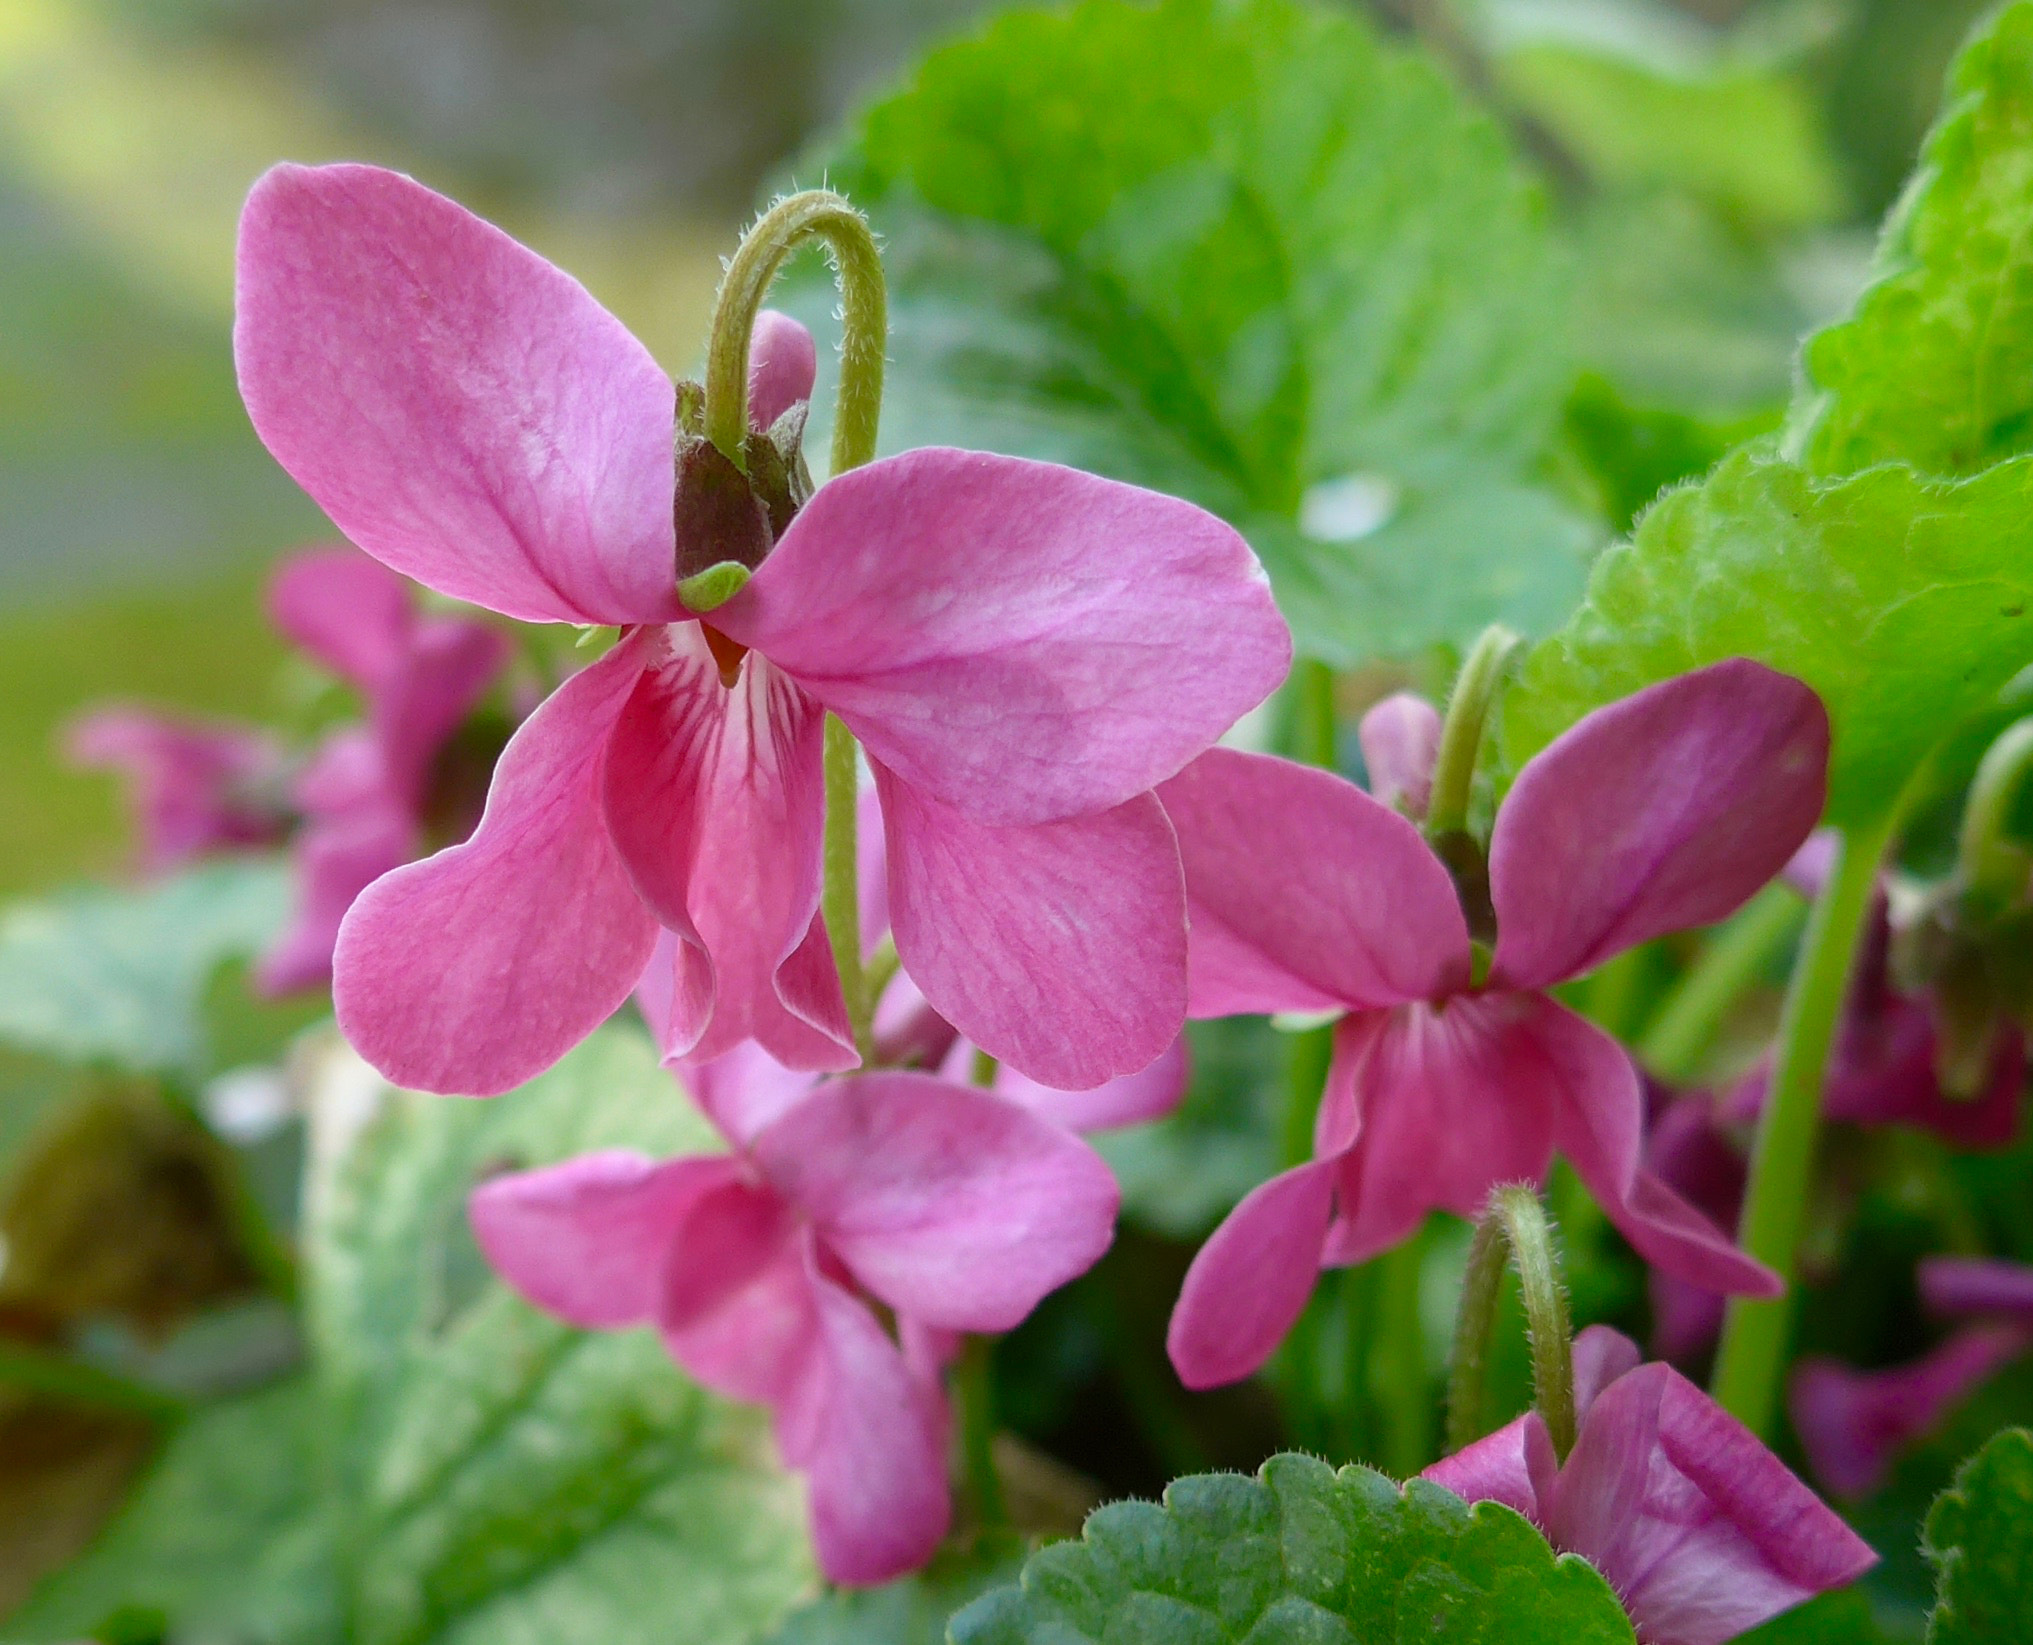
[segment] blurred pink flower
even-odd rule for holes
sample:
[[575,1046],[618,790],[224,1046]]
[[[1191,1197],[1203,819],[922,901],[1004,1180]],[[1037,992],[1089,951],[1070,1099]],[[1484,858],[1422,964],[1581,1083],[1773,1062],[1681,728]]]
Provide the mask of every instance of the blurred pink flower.
[[[622,642],[542,704],[505,752],[483,821],[471,841],[377,881],[346,919],[337,960],[338,1015],[352,1042],[392,1079],[434,1091],[499,1092],[545,1068],[628,997],[667,931],[666,1054],[704,1060],[750,1036],[802,1068],[842,1068],[856,1060],[820,915],[821,727],[830,710],[861,739],[882,801],[898,951],[937,1010],[1002,1059],[1054,1084],[1089,1085],[1145,1067],[1176,1035],[1185,1005],[1183,891],[1172,832],[1151,789],[1207,746],[1284,677],[1291,649],[1259,565],[1235,531],[1191,505],[1047,464],[937,448],[879,461],[829,481],[797,512],[744,588],[701,622],[678,602],[674,387],[642,346],[573,280],[480,219],[406,178],[366,166],[278,167],[254,187],[241,227],[236,352],[248,410],[270,450],[355,542],[426,586],[523,620],[622,626]],[[781,320],[758,328],[753,414],[810,394],[810,339]]]
[[162,874],[215,852],[276,843],[287,833],[290,818],[283,800],[284,756],[274,739],[256,728],[191,720],[135,707],[118,707],[95,711],[76,722],[68,733],[67,754],[78,767],[116,771],[127,778],[143,873]]
[[[654,1322],[674,1359],[703,1383],[728,1396],[769,1405],[784,1461],[808,1475],[812,1528],[823,1572],[836,1583],[879,1583],[922,1565],[944,1536],[951,1512],[946,1466],[948,1415],[937,1371],[959,1333],[1009,1331],[1048,1293],[1093,1265],[1109,1244],[1119,1194],[1108,1168],[1080,1141],[1003,1099],[914,1073],[874,1073],[814,1082],[749,1047],[695,1071],[698,1100],[736,1149],[732,1154],[658,1161],[612,1151],[486,1182],[470,1200],[474,1233],[497,1271],[532,1302],[580,1326],[607,1329]],[[894,1340],[864,1298],[893,1310],[899,1326]]]
[[1741,659],[1664,682],[1586,717],[1525,766],[1498,812],[1490,845],[1488,887],[1495,932],[1487,979],[1477,983],[1469,920],[1450,872],[1407,819],[1334,775],[1266,757],[1214,750],[1158,790],[1181,840],[1192,923],[1190,1011],[1195,1015],[1342,1010],[1311,1162],[1263,1184],[1242,1202],[1194,1260],[1167,1341],[1182,1381],[1199,1388],[1240,1379],[1261,1365],[1303,1308],[1321,1266],[1358,1262],[1406,1238],[1433,1208],[1476,1215],[1494,1183],[1542,1179],[1556,1150],[1565,1155],[1622,1232],[1647,1259],[1693,1282],[1733,1292],[1773,1295],[1779,1283],[1639,1162],[1644,1118],[1640,1076],[1624,1047],[1544,992],[1652,936],[1720,920],[1781,869],[1821,814],[1828,740],[1826,713],[1807,686]]
[[1556,1548],[1588,1559],[1618,1592],[1645,1645],[1721,1645],[1817,1594],[1847,1584],[1877,1561],[1875,1553],[1750,1433],[1680,1374],[1664,1364],[1641,1365],[1636,1345],[1605,1327],[1591,1327],[1573,1344],[1578,1438],[1564,1464],[1557,1460],[1544,1420],[1534,1411],[1426,1470],[1424,1477],[1470,1501],[1500,1501],[1533,1521]]

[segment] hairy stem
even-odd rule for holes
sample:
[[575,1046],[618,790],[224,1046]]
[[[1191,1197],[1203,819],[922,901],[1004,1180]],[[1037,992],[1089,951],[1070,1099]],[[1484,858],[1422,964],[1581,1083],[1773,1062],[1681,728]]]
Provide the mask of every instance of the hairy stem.
[[1448,1396],[1447,1444],[1452,1453],[1479,1438],[1490,1349],[1505,1266],[1514,1265],[1519,1275],[1533,1361],[1535,1402],[1561,1461],[1570,1453],[1576,1434],[1570,1321],[1562,1271],[1551,1224],[1536,1191],[1514,1184],[1494,1189],[1472,1240],[1457,1323]]
[[1491,625],[1475,643],[1458,674],[1445,715],[1426,822],[1427,835],[1432,839],[1465,830],[1472,787],[1488,714],[1501,681],[1522,639],[1501,625]]

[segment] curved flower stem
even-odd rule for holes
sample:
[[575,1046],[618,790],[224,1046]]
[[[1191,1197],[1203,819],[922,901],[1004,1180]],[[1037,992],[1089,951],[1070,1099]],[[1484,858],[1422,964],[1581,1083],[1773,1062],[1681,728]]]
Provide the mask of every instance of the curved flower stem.
[[1784,883],[1774,883],[1758,894],[1713,934],[1657,1011],[1638,1042],[1639,1060],[1648,1070],[1669,1083],[1684,1084],[1698,1077],[1703,1059],[1737,1001],[1793,939],[1803,920],[1806,905],[1798,893]]
[[887,344],[886,293],[879,253],[866,219],[841,196],[826,190],[807,190],[780,200],[755,223],[730,262],[717,296],[708,345],[704,421],[706,435],[729,460],[745,468],[749,350],[753,323],[769,287],[788,257],[809,238],[823,239],[833,262],[842,297],[843,334],[831,457],[833,477],[870,461],[875,453]]
[[824,727],[825,810],[821,906],[857,1050],[864,1064],[873,1062],[872,1018],[873,1005],[863,964],[860,926],[857,821],[859,797],[858,748],[852,733],[835,717],[828,713]]
[[1966,891],[1990,903],[2005,907],[2022,899],[2028,874],[2028,854],[2008,839],[2007,823],[2014,800],[2033,767],[2033,716],[2016,722],[1997,738],[1984,755],[1966,801],[1960,832],[1958,866],[1960,879]]
[[1489,709],[1506,671],[1522,641],[1519,635],[1500,625],[1491,625],[1478,639],[1460,668],[1446,711],[1435,767],[1426,823],[1427,837],[1437,839],[1466,829],[1469,801]]
[[1562,1270],[1551,1224],[1538,1194],[1528,1186],[1512,1185],[1494,1189],[1471,1244],[1456,1330],[1448,1396],[1447,1446],[1451,1454],[1479,1438],[1489,1350],[1505,1266],[1514,1263],[1519,1274],[1533,1360],[1535,1403],[1562,1462],[1572,1448],[1576,1434],[1570,1322]]
[[1844,834],[1828,877],[1812,909],[1783,1010],[1771,1084],[1758,1127],[1739,1233],[1742,1247],[1787,1282],[1788,1294],[1774,1300],[1733,1299],[1729,1306],[1712,1381],[1714,1398],[1755,1433],[1768,1433],[1776,1411],[1791,1318],[1793,1278],[1818,1133],[1824,1074],[1884,854],[1901,808],[1895,804],[1883,820]]

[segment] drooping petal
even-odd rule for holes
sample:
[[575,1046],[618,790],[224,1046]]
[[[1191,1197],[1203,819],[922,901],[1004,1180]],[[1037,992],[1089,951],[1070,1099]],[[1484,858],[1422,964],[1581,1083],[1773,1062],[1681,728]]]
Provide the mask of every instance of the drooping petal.
[[2033,1267],[1996,1259],[1933,1257],[1922,1259],[1916,1270],[1921,1297],[1929,1309],[1939,1315],[1992,1315],[2033,1326]]
[[1542,1418],[1535,1409],[1425,1469],[1420,1477],[1447,1489],[1469,1503],[1495,1500],[1543,1527],[1546,1517],[1539,1486],[1550,1482],[1557,1471],[1551,1440]]
[[818,1348],[819,1330],[816,1305],[805,1264],[810,1231],[780,1195],[733,1172],[690,1203],[670,1238],[657,1287],[654,1315],[668,1352],[696,1380],[728,1397],[781,1407],[799,1394]]
[[1422,1004],[1352,1015],[1340,1025],[1316,1130],[1315,1154],[1339,1156],[1339,1205],[1326,1256],[1333,1264],[1364,1260],[1407,1238],[1435,1208],[1476,1218],[1496,1184],[1540,1181],[1552,1158],[1554,1090],[1531,1030],[1533,1007],[1524,997],[1455,997],[1439,1009]]
[[686,1068],[682,1077],[700,1107],[732,1145],[744,1148],[773,1121],[811,1095],[821,1082],[818,1074],[788,1069],[751,1040],[715,1059]]
[[374,693],[396,667],[408,642],[414,621],[409,586],[386,566],[348,546],[295,554],[279,568],[268,586],[267,606],[270,619],[286,637],[363,694]]
[[1409,821],[1333,774],[1267,756],[1215,748],[1158,790],[1177,833],[1186,873],[1191,924],[1191,1008],[1194,1016],[1386,1006],[1434,995],[1467,981],[1470,941],[1452,881]]
[[334,958],[336,1012],[341,1028],[359,1053],[399,1086],[442,1093],[493,1094],[512,1088],[552,1064],[625,1001],[649,960],[658,927],[634,890],[602,816],[601,779],[608,737],[641,669],[638,644],[629,640],[560,687],[514,735],[498,762],[482,821],[470,840],[382,877],[356,900],[342,927]]
[[1109,1246],[1120,1192],[1106,1164],[1071,1134],[996,1096],[917,1073],[876,1073],[828,1081],[754,1138],[753,1156],[773,1187],[807,1217],[864,1288],[900,1312],[933,1326],[973,1333],[1014,1329],[1045,1295],[1090,1267]]
[[1329,1159],[1297,1167],[1265,1182],[1246,1196],[1200,1250],[1188,1271],[1168,1326],[1167,1352],[1182,1382],[1191,1389],[1205,1389],[1245,1379],[1267,1360],[1304,1309],[1316,1281],[1334,1195],[1335,1163]]
[[1873,1552],[1745,1428],[1670,1367],[1653,1363],[1617,1379],[1594,1401],[1560,1475],[1547,1529],[1556,1547],[1588,1557],[1618,1591],[1644,1639],[1655,1645],[1721,1645],[1769,1618],[1823,1591],[1848,1583],[1877,1560]]
[[1751,661],[1734,659],[1658,684],[1586,717],[1528,763],[1499,809],[1490,850],[1491,891],[1500,932],[1492,976],[1509,987],[1541,987],[1593,968],[1616,953],[1661,934],[1720,921],[1782,869],[1819,819],[1824,799],[1829,735],[1827,713],[1811,688]]
[[2025,1326],[1989,1324],[1966,1327],[1914,1362],[1886,1370],[1860,1371],[1824,1355],[1800,1359],[1789,1382],[1788,1410],[1814,1476],[1836,1495],[1861,1498],[1878,1488],[1901,1453],[1932,1430],[1956,1406],[2003,1367],[2033,1348],[2033,1334]]
[[678,619],[673,518],[675,390],[646,350],[573,279],[451,201],[396,173],[362,165],[278,166],[256,183],[241,219],[234,346],[244,401],[266,446],[351,540],[387,565],[445,594],[525,620],[619,624]]
[[751,334],[748,392],[749,422],[758,430],[767,430],[795,403],[811,400],[817,367],[816,347],[809,331],[791,316],[766,308],[757,315]]
[[1157,1119],[1173,1111],[1185,1096],[1191,1072],[1186,1040],[1182,1034],[1150,1067],[1085,1091],[1064,1091],[1038,1083],[1009,1067],[998,1067],[994,1089],[998,1094],[1066,1130],[1083,1133],[1124,1127]]
[[820,487],[746,587],[713,618],[730,637],[764,652],[849,725],[873,757],[929,798],[984,824],[1031,825],[1109,810],[1172,775],[1272,691],[1290,667],[1290,640],[1253,553],[1232,527],[1180,500],[1046,463],[928,447],[859,468]]
[[583,1328],[618,1328],[641,1323],[653,1317],[671,1241],[691,1205],[729,1179],[737,1167],[727,1158],[698,1157],[657,1162],[635,1152],[615,1150],[584,1155],[554,1166],[497,1176],[481,1184],[469,1197],[468,1212],[474,1236],[497,1274],[532,1303]]
[[1378,702],[1362,716],[1357,735],[1369,776],[1371,793],[1381,804],[1415,818],[1423,818],[1428,807],[1443,725],[1439,711],[1431,702],[1411,692],[1399,692]]
[[1779,1296],[1783,1286],[1776,1275],[1739,1250],[1725,1233],[1640,1162],[1643,1142],[1643,1098],[1638,1073],[1624,1048],[1598,1028],[1544,996],[1534,996],[1528,1031],[1532,1051],[1521,1061],[1541,1083],[1553,1111],[1555,1142],[1616,1226],[1647,1261],[1686,1282],[1723,1295]]
[[1187,950],[1185,899],[1177,847],[1163,808],[1147,794],[1098,815],[1029,827],[999,827],[974,821],[918,792],[878,764],[875,773],[884,815],[893,934],[902,963],[934,1009],[976,1044],[1036,1080],[1074,1090],[1146,1068],[1180,1032],[1186,1007]]
[[851,1067],[856,1060],[838,977],[820,931],[815,954],[800,955],[815,930],[820,891],[820,851],[823,826],[822,715],[810,698],[759,656],[749,655],[729,688],[696,623],[660,631],[643,639],[645,664],[608,745],[603,788],[606,823],[642,899],[691,954],[671,953],[680,974],[669,999],[663,1044],[667,1057],[710,1060],[750,1037],[791,1067],[826,1069]]

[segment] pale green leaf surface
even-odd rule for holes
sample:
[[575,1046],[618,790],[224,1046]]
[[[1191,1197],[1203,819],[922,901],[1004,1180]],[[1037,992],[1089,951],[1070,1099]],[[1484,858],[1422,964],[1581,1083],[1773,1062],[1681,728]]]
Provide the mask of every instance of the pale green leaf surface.
[[1536,649],[1504,705],[1504,745],[1513,769],[1587,712],[1652,683],[1733,656],[1750,656],[1813,685],[1828,707],[1834,728],[1829,818],[1847,826],[1882,815],[1932,748],[2033,658],[2033,461],[2010,462],[1968,481],[1929,480],[1894,466],[1823,484],[1757,446],[1728,458],[1705,483],[1671,494],[1643,519],[1633,541],[1601,557],[1582,608],[1566,626]]
[[[894,325],[883,445],[962,444],[1058,460],[1188,497],[1236,522],[1259,548],[1303,650],[1336,662],[1469,636],[1496,617],[1539,631],[1560,618],[1577,592],[1589,529],[1532,478],[1553,434],[1569,360],[1564,276],[1549,240],[1542,199],[1511,161],[1498,128],[1469,108],[1429,61],[1378,40],[1355,16],[1280,0],[1171,0],[1154,7],[1090,0],[1066,12],[1021,12],[928,57],[906,92],[873,108],[827,173],[885,233]],[[832,298],[811,265],[783,300],[823,332]],[[1318,486],[1356,477],[1375,508],[1322,513]]]
[[1928,1645],[2000,1645],[2006,1641],[2033,1638],[2033,1432],[2011,1428],[1998,1434],[1960,1469],[1952,1486],[1937,1500],[1926,1521],[1923,1545],[1938,1574],[1939,1600],[1928,1630]]
[[1048,1547],[1028,1561],[1021,1586],[988,1594],[952,1620],[953,1645],[1081,1645],[1135,1641],[1140,1645],[1469,1645],[1631,1645],[1634,1631],[1607,1583],[1584,1561],[1554,1554],[1537,1531],[1515,1513],[1492,1503],[1470,1508],[1439,1488],[1416,1480],[1402,1490],[1368,1468],[1332,1469],[1312,1458],[1284,1454],[1267,1462],[1256,1478],[1207,1474],[1173,1482],[1163,1504],[1116,1503],[1093,1514],[1080,1540]]
[[1006,1533],[986,1537],[964,1552],[944,1551],[922,1572],[872,1589],[836,1590],[793,1613],[784,1623],[758,1641],[758,1645],[945,1645],[948,1619],[984,1591],[1017,1580],[1026,1550],[1023,1538]]

